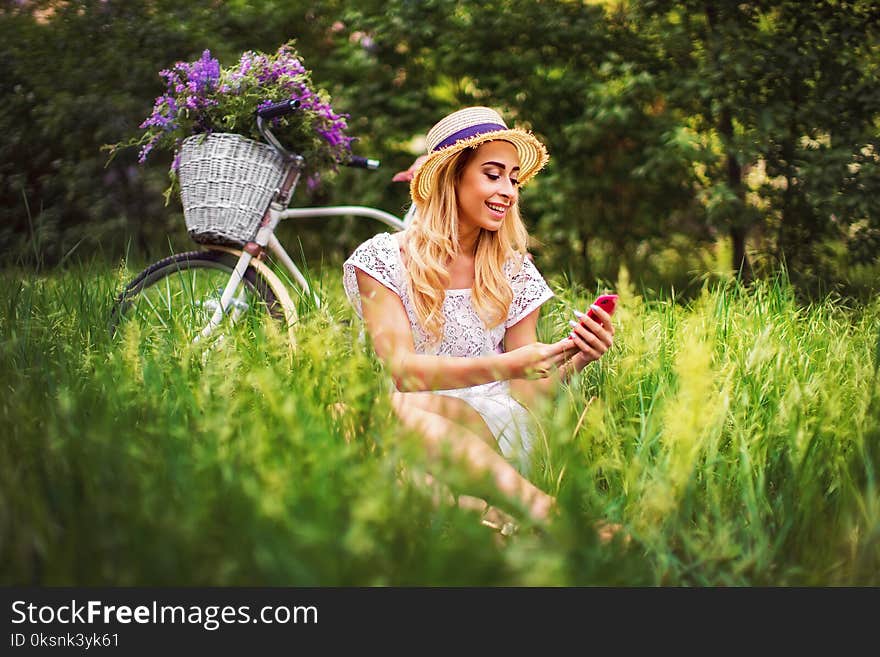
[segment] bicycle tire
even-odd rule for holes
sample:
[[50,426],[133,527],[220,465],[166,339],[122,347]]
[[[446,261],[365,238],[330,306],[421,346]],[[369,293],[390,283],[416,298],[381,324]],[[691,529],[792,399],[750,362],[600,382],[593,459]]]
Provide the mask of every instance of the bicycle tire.
[[[148,312],[140,313],[141,301],[146,303],[147,307],[164,326],[167,319],[176,320],[175,314],[190,311],[192,328],[199,329],[206,324],[210,311],[207,301],[219,300],[219,295],[239,259],[235,255],[217,250],[205,250],[175,254],[148,266],[129,282],[117,297],[110,317],[109,330],[112,338],[122,323],[136,312],[143,320],[148,318]],[[248,304],[260,307],[256,312],[266,312],[274,319],[284,323],[284,312],[269,282],[253,267],[249,265],[243,278]],[[218,272],[215,286],[203,290],[204,284],[195,280],[198,270],[214,270]],[[164,306],[158,310],[150,300],[149,292],[162,282],[166,282],[166,294],[161,297]],[[202,311],[192,313],[201,304],[206,308]],[[172,278],[176,279],[173,286],[169,282]],[[167,316],[162,319],[163,312]]]

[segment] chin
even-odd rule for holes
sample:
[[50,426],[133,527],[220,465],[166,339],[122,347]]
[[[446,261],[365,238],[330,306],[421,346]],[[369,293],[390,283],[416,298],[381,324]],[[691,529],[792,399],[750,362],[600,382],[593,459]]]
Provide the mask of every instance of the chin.
[[483,221],[482,226],[485,230],[493,232],[497,232],[501,228],[505,221],[506,217],[499,218],[489,217]]

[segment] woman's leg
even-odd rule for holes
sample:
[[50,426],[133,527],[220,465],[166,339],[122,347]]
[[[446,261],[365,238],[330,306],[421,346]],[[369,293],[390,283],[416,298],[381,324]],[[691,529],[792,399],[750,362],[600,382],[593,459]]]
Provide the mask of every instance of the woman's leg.
[[440,415],[461,426],[468,431],[475,434],[496,451],[500,451],[495,437],[483,418],[471,405],[459,398],[427,392],[409,392],[397,394],[404,395],[404,403],[409,407],[414,407],[435,414]]
[[[481,415],[468,403],[458,398],[427,392],[409,392],[400,394],[406,394],[406,404],[433,413],[443,416],[478,436],[495,450],[499,451],[497,440]],[[347,405],[341,401],[328,406],[328,410],[333,418],[340,424],[345,442],[351,442],[358,429],[353,426]]]
[[481,498],[464,494],[454,495],[451,490],[428,473],[422,473],[419,478],[419,482],[434,492],[433,498],[435,505],[445,504],[457,506],[462,509],[478,513],[481,517],[482,524],[501,531],[506,525],[510,528],[515,527],[514,518],[497,508],[492,506],[485,500]]
[[[478,435],[494,449],[497,445],[494,436],[480,415],[468,404],[460,399],[448,397],[427,393],[407,393],[407,404],[414,405],[424,410],[442,415]],[[506,526],[515,527],[514,518],[492,506],[485,499],[463,494],[454,495],[448,487],[435,480],[429,473],[423,473],[418,480],[432,490],[435,504],[447,504],[478,513],[484,525],[501,530]],[[355,427],[346,404],[338,402],[327,407],[329,412],[339,424],[345,441],[350,444],[363,429]]]
[[406,427],[420,435],[430,458],[441,458],[447,454],[463,466],[470,475],[476,478],[488,475],[499,492],[508,499],[517,501],[528,510],[533,519],[541,521],[546,519],[555,503],[554,499],[539,489],[526,479],[480,436],[441,414],[425,410],[424,405],[410,397],[413,393],[394,392],[392,396],[392,406]]

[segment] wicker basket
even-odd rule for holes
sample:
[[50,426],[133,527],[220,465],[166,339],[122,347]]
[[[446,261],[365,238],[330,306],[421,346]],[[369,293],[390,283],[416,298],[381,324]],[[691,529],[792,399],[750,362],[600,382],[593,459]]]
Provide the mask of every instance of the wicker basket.
[[269,146],[243,137],[237,134],[216,133],[190,137],[184,140],[181,147],[178,173],[185,220],[190,236],[198,243],[218,243],[240,246],[254,238],[266,209],[281,181],[285,167],[282,157]]

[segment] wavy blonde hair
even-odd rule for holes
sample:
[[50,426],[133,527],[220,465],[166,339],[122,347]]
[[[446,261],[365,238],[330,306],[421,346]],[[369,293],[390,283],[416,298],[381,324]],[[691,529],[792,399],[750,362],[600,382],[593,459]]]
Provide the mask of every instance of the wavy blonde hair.
[[[459,218],[456,187],[476,151],[476,147],[466,149],[446,164],[438,173],[436,186],[424,203],[417,203],[416,219],[407,230],[404,244],[412,298],[419,321],[433,339],[438,341],[442,336],[445,320],[442,311],[446,290],[450,281],[448,265],[458,253],[458,232]],[[517,266],[521,266],[527,250],[528,233],[519,214],[518,203],[513,203],[497,232],[481,229],[476,242],[474,282],[472,288],[472,297],[475,310],[488,328],[493,328],[505,321],[513,298],[513,292],[504,271],[505,262],[515,257]]]

